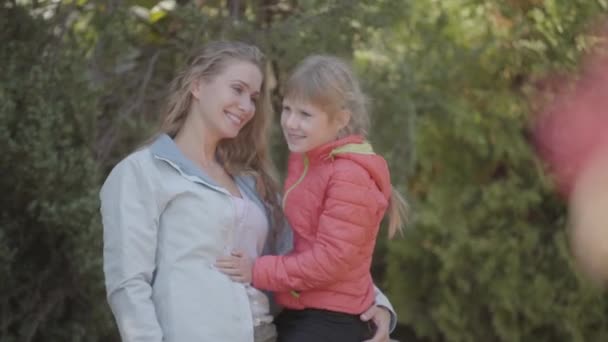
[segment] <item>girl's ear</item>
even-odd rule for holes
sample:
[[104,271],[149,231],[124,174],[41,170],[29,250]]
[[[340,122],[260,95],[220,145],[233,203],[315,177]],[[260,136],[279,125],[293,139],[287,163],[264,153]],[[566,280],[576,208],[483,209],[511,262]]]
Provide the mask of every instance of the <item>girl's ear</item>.
[[345,128],[349,123],[352,115],[351,111],[347,109],[342,109],[337,113],[336,120],[339,130],[341,130]]

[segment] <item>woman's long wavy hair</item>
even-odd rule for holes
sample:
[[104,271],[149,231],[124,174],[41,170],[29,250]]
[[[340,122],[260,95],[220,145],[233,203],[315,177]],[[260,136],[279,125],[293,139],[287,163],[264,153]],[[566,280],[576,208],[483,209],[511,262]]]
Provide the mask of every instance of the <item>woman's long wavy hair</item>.
[[165,133],[174,139],[184,125],[193,101],[191,90],[192,83],[197,80],[211,80],[225,69],[230,63],[239,62],[249,62],[258,67],[264,77],[259,97],[256,103],[255,115],[241,130],[235,138],[222,140],[217,147],[217,156],[228,173],[233,176],[244,174],[250,174],[255,177],[257,190],[264,201],[273,219],[272,225],[276,234],[281,227],[282,214],[278,198],[278,186],[274,164],[270,158],[269,147],[270,131],[273,113],[266,81],[266,60],[262,52],[255,46],[240,42],[228,41],[218,41],[207,44],[197,53],[193,57],[186,66],[171,83],[167,108],[163,114],[160,133]]

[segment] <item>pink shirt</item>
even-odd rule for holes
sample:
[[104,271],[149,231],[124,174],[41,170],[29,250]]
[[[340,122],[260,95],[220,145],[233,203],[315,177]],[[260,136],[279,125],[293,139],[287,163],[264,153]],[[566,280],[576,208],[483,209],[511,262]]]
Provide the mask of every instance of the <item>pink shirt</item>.
[[[246,197],[242,198],[231,196],[235,207],[236,227],[234,243],[234,248],[243,252],[250,258],[255,259],[261,255],[268,232],[269,225],[265,214],[260,207]],[[266,295],[249,284],[246,284],[246,290],[249,300],[254,326],[272,322],[273,318],[270,312],[268,299]]]

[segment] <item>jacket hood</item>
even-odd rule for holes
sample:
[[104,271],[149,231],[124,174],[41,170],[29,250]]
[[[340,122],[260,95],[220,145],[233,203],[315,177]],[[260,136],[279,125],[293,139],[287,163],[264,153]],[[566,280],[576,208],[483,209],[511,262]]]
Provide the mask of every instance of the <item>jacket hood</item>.
[[355,162],[366,170],[370,175],[387,200],[390,198],[392,190],[389,171],[387,162],[382,156],[375,154],[370,143],[359,135],[352,135],[326,144],[316,148],[306,153],[310,161],[321,160],[329,158],[334,159],[346,159]]

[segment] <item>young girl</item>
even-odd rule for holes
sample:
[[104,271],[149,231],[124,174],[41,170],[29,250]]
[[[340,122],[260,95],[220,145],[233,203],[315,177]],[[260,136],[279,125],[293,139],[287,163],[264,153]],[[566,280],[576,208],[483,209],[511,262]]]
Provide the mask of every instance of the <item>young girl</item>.
[[346,341],[359,342],[371,336],[371,327],[360,321],[359,315],[374,302],[374,290],[370,269],[373,252],[380,223],[388,208],[390,238],[401,228],[404,215],[405,204],[399,194],[393,190],[386,161],[374,153],[370,144],[365,140],[369,124],[366,100],[353,73],[346,63],[336,57],[312,56],[301,62],[287,82],[281,117],[281,125],[291,153],[282,203],[285,214],[295,234],[293,251],[284,256],[263,256],[252,262],[240,254],[229,260],[223,259],[219,269],[238,281],[252,283],[254,287],[276,292],[276,301],[285,308],[276,321],[280,341],[298,342],[303,341]]

